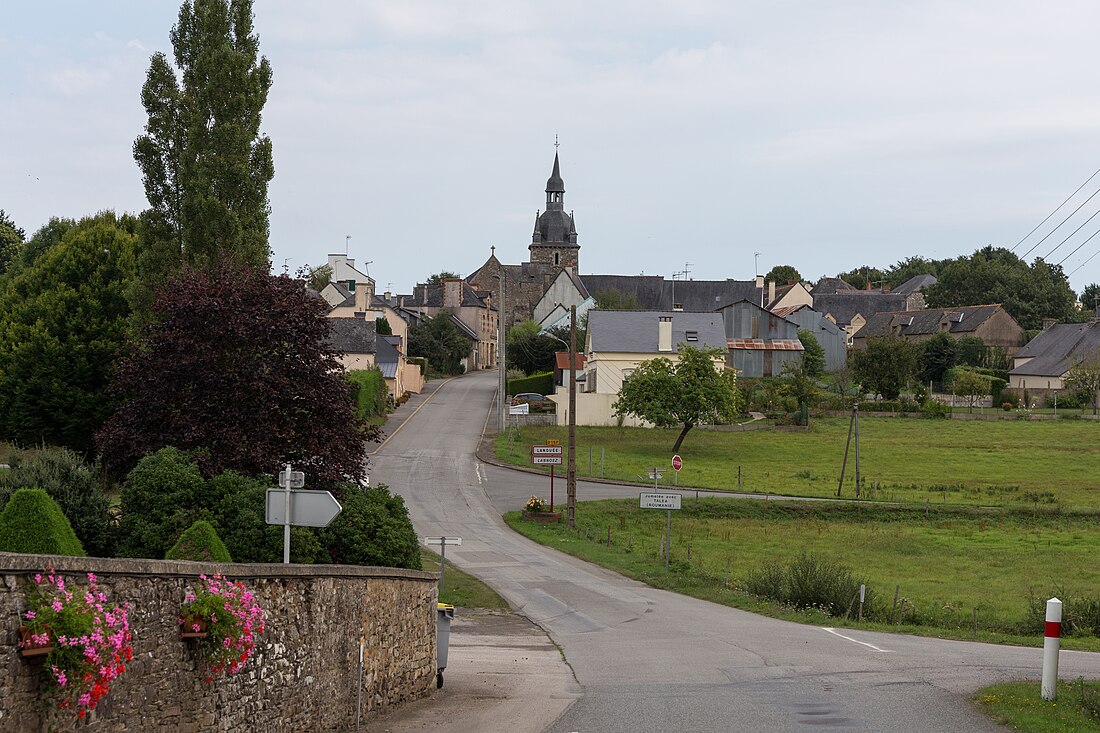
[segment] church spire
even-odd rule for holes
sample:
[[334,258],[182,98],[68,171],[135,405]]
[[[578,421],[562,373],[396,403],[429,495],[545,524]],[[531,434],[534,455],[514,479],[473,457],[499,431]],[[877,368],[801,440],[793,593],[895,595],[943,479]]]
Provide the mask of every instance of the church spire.
[[546,197],[547,210],[557,209],[558,210],[563,210],[564,186],[564,182],[560,174],[559,161],[557,151],[555,155],[552,173],[547,182],[546,189],[547,199]]

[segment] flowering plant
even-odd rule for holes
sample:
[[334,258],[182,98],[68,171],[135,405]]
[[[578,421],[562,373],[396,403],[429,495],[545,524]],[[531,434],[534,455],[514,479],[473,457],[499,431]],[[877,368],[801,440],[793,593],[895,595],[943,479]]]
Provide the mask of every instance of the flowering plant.
[[[200,575],[201,585],[196,592],[186,594],[179,621],[183,630],[197,632],[202,628],[197,621],[205,620],[208,636],[199,643],[213,674],[221,673],[236,674],[242,669],[255,650],[256,635],[264,632],[263,611],[257,604],[252,593],[239,581],[233,582],[218,573],[212,576]],[[209,674],[205,680],[212,681]]]
[[548,507],[547,503],[538,496],[531,496],[524,506],[524,510],[532,513],[543,512],[547,511]]
[[84,590],[67,587],[63,577],[49,568],[44,575],[39,573],[34,576],[35,587],[28,596],[28,610],[23,613],[23,623],[30,633],[30,638],[19,645],[24,648],[49,644],[53,647],[46,657],[47,678],[61,710],[70,711],[79,719],[83,719],[109,691],[111,682],[125,671],[125,666],[133,657],[127,603],[108,607],[106,594],[100,589],[95,574],[87,573],[88,587]]

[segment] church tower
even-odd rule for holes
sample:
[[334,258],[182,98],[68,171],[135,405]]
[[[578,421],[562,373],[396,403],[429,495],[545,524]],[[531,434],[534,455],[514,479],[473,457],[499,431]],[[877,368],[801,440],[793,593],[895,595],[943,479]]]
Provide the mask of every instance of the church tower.
[[546,210],[540,214],[537,212],[530,250],[530,262],[568,268],[575,274],[579,274],[579,248],[574,218],[572,212],[567,214],[564,209],[564,183],[560,173],[558,156],[556,152],[552,172],[546,186]]

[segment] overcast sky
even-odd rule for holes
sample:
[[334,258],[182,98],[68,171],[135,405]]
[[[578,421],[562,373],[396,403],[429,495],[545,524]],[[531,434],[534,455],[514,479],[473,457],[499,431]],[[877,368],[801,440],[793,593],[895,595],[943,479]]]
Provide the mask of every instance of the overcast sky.
[[[327,253],[349,250],[379,283],[401,293],[440,269],[468,274],[484,262],[493,244],[504,262],[523,262],[559,135],[566,208],[576,214],[582,273],[666,275],[689,268],[692,279],[748,279],[774,265],[793,264],[807,280],[866,264],[883,267],[911,255],[950,258],[989,244],[1013,246],[1100,167],[1100,4],[1093,2],[816,2],[655,1],[388,0],[256,0],[256,28],[275,77],[261,127],[273,140],[276,175],[270,186],[273,269],[322,263]],[[130,148],[146,122],[139,96],[151,52],[166,51],[180,3],[155,0],[5,2],[0,17],[0,204],[29,234],[55,215],[77,217],[103,209],[138,212],[147,204]],[[1100,226],[1099,216],[1049,256],[1070,272],[1100,250],[1100,236],[1069,253]],[[1100,206],[1100,195],[1030,254],[1045,255]],[[1100,185],[1100,175],[1017,251],[1025,252]],[[1100,279],[1099,255],[1070,277],[1076,290]]]

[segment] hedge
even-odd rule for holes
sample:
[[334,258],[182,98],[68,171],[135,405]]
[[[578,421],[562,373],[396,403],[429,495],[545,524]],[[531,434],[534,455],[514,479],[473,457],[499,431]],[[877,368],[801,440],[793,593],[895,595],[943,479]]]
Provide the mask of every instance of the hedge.
[[231,556],[213,526],[205,520],[197,520],[182,534],[177,542],[165,555],[165,559],[172,560],[185,560],[203,562],[232,562]]
[[385,415],[388,391],[382,373],[378,368],[367,370],[352,370],[347,373],[347,377],[353,385],[358,414],[362,418],[376,417]]
[[552,394],[554,390],[553,372],[543,372],[534,374],[528,377],[508,381],[508,394],[513,395],[530,392],[546,395]]
[[69,521],[65,516],[57,502],[41,489],[20,488],[14,492],[0,516],[0,551],[8,552],[82,557],[86,554]]

